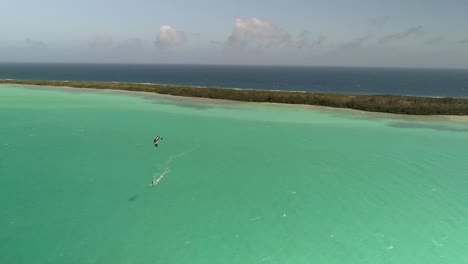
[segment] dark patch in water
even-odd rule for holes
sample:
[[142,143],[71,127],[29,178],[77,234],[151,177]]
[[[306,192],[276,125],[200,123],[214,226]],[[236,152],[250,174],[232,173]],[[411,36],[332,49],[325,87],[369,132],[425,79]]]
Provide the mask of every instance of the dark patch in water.
[[373,121],[377,120],[388,119],[389,121],[400,122],[404,123],[405,122],[420,122],[443,121],[449,121],[450,119],[445,116],[434,116],[414,115],[394,114],[390,113],[368,112],[363,111],[357,115],[355,112],[350,112],[348,113],[344,112],[344,114],[348,114],[349,118],[354,118],[358,120],[364,120]]
[[188,108],[198,110],[204,110],[209,109],[214,107],[204,104],[194,104],[188,103],[170,102],[164,102],[158,101],[160,102],[154,102],[155,104],[172,105],[176,105],[176,106]]
[[169,105],[173,105],[186,108],[198,110],[205,110],[215,108],[221,108],[230,110],[231,109],[235,109],[239,110],[241,108],[238,108],[234,107],[240,104],[239,102],[225,102],[217,104],[212,105],[208,103],[199,102],[185,102],[174,99],[172,100],[152,100],[151,104],[152,103],[154,104]]
[[137,198],[137,195],[135,195],[131,197],[127,200],[130,202],[134,202]]
[[428,124],[413,122],[393,122],[388,124],[388,126],[396,128],[416,128],[431,129],[441,131],[462,132],[468,132],[468,128],[466,127],[458,127],[450,126],[439,124]]

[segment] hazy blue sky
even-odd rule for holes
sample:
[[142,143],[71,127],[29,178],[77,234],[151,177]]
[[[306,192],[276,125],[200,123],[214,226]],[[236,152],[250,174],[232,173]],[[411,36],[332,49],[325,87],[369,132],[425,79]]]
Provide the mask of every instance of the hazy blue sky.
[[98,62],[135,63],[182,63],[314,65],[425,67],[457,67],[468,68],[468,0],[392,0],[291,0],[287,1],[271,0],[241,0],[231,1],[209,0],[173,0],[169,1],[145,0],[40,0],[0,0],[0,62]]

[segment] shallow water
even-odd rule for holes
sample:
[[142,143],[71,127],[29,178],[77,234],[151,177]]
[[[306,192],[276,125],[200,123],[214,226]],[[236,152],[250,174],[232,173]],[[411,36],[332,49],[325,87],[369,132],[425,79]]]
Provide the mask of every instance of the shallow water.
[[[409,117],[307,107],[238,103],[213,103],[177,98],[116,92],[0,85],[0,263],[468,263],[468,121],[444,118]],[[151,142],[156,133],[164,138],[157,149]],[[155,178],[161,181],[154,187],[147,186]]]

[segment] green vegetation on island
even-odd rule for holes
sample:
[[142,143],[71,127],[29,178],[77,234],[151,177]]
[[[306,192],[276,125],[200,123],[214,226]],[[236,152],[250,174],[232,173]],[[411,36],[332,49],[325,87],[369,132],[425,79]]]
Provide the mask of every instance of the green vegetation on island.
[[347,108],[366,111],[400,114],[423,115],[468,115],[468,99],[462,98],[443,98],[385,95],[359,95],[298,92],[276,91],[248,90],[221,88],[193,87],[153,84],[102,82],[51,81],[31,80],[0,80],[0,84],[13,84],[28,85],[51,86],[62,86],[78,88],[105,89],[149,92],[168,95],[230,100],[248,102],[259,102],[312,105],[340,108]]

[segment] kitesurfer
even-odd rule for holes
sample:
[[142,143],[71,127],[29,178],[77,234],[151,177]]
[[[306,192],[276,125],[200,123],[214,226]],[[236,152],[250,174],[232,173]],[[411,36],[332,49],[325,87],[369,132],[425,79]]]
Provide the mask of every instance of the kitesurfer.
[[156,147],[158,147],[159,140],[163,140],[163,138],[159,136],[155,136],[154,141],[155,148]]

